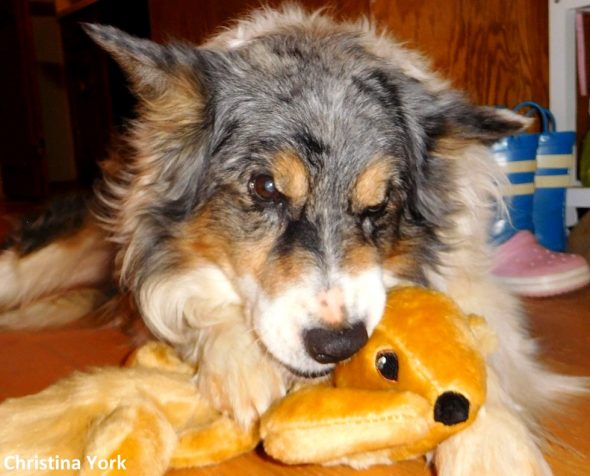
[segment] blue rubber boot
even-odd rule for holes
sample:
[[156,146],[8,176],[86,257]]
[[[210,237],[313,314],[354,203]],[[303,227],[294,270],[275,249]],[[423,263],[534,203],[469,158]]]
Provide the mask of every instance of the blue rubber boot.
[[[491,237],[495,248],[492,272],[496,279],[517,294],[536,297],[557,295],[583,287],[590,282],[590,268],[583,258],[576,255],[548,250],[547,246],[560,247],[565,246],[564,208],[565,202],[565,187],[570,183],[568,174],[571,161],[571,152],[574,138],[572,133],[557,133],[549,131],[549,120],[554,125],[551,114],[536,103],[525,102],[515,108],[527,107],[538,112],[543,124],[543,134],[521,134],[506,138],[494,144],[491,149],[495,159],[505,172],[510,183],[503,192],[509,213],[508,217],[498,216],[492,226]],[[546,241],[540,245],[537,240],[539,236]]]
[[524,109],[528,109],[526,116],[537,115],[541,122],[541,132],[538,136],[538,145],[536,157],[537,163],[537,169],[535,177],[535,188],[533,204],[533,227],[538,243],[551,250],[560,252],[566,250],[567,238],[565,226],[565,209],[566,189],[570,184],[569,172],[573,162],[573,147],[575,140],[575,131],[556,132],[556,123],[553,114],[547,109],[532,101],[526,101],[515,106],[514,111],[518,112]]
[[498,215],[492,225],[491,234],[492,242],[496,245],[502,244],[511,238],[519,231],[527,230],[534,232],[533,210],[535,187],[534,183],[536,168],[536,158],[539,134],[520,134],[505,138],[492,145],[492,152],[495,159],[507,175],[510,183],[503,192],[509,216]]
[[571,183],[570,170],[573,165],[573,146],[576,138],[575,132],[553,132],[540,135],[537,153],[537,170],[535,178],[535,192],[533,208],[533,219],[535,232],[538,242],[545,247],[554,251],[565,251],[567,243],[565,220],[566,190]]

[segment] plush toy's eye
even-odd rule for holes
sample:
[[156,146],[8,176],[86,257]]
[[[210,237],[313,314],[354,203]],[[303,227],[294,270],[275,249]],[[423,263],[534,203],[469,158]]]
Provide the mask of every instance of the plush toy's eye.
[[393,381],[397,381],[398,377],[399,365],[398,358],[395,352],[391,351],[382,351],[377,355],[376,362],[376,366],[381,375],[386,379]]

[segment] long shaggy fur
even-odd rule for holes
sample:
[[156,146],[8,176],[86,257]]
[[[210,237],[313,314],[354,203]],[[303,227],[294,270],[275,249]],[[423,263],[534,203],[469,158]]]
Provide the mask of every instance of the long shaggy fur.
[[[489,399],[474,427],[443,444],[435,457],[440,475],[550,475],[539,448],[537,420],[563,397],[582,391],[584,381],[551,373],[538,362],[536,344],[529,338],[518,302],[489,275],[488,225],[501,201],[500,186],[505,180],[486,147],[491,143],[526,126],[526,121],[508,112],[472,106],[433,71],[420,55],[404,48],[366,21],[338,24],[324,14],[288,6],[278,10],[260,9],[198,47],[182,44],[163,46],[129,36],[113,28],[88,24],[88,33],[116,58],[128,75],[141,106],[119,147],[103,165],[104,177],[96,189],[95,221],[85,222],[71,248],[85,253],[84,239],[106,239],[106,248],[83,254],[87,260],[114,255],[114,272],[123,291],[131,294],[151,332],[176,346],[187,360],[201,362],[195,379],[201,392],[246,427],[291,387],[325,375],[363,339],[361,328],[369,335],[381,316],[386,288],[408,281],[442,290],[455,299],[466,312],[484,315],[499,336],[500,350],[489,358]],[[66,249],[63,237],[25,257],[12,248],[0,258],[0,273],[6,278],[19,275],[27,260],[38,258],[56,273],[66,273],[69,265],[52,261],[48,249]],[[42,294],[25,275],[20,278],[27,291],[11,288],[0,297],[10,308]],[[348,336],[348,341],[318,351],[309,331],[317,328]],[[72,275],[61,288],[89,280],[80,273]],[[97,267],[91,278],[103,280],[109,269]]]

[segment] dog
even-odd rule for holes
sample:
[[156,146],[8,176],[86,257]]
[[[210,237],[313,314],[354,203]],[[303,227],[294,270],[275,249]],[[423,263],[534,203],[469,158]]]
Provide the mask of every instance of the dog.
[[[472,105],[435,73],[421,55],[405,48],[364,20],[338,23],[322,12],[308,12],[294,5],[276,9],[261,8],[198,47],[180,43],[162,45],[134,37],[109,26],[85,25],[89,35],[121,64],[139,101],[138,112],[109,158],[102,164],[103,175],[91,200],[25,223],[8,238],[0,262],[0,303],[11,317],[4,324],[15,325],[15,308],[52,300],[65,290],[98,286],[115,276],[121,293],[130,296],[150,331],[175,347],[187,361],[200,363],[194,380],[202,393],[246,428],[290,388],[328,376],[336,363],[350,357],[365,343],[382,315],[387,289],[408,282],[447,292],[466,312],[484,315],[498,336],[499,350],[488,359],[488,400],[474,425],[440,445],[433,457],[440,475],[551,475],[540,450],[538,417],[551,410],[562,397],[582,391],[582,380],[549,372],[538,361],[536,344],[528,337],[519,303],[490,276],[489,224],[500,200],[503,178],[487,148],[492,142],[525,128],[526,120],[508,111]],[[20,326],[39,327],[29,314]]]

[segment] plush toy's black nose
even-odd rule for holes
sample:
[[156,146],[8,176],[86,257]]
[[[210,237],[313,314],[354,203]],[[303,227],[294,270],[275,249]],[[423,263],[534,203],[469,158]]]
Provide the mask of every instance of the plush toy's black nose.
[[316,361],[323,364],[339,362],[351,356],[359,350],[368,341],[368,336],[366,328],[362,322],[358,322],[350,327],[339,329],[314,328],[305,331],[303,338],[305,347],[309,355]]
[[445,392],[438,397],[434,409],[434,420],[448,426],[454,425],[466,421],[469,417],[469,410],[470,404],[467,398],[461,394],[453,392]]

